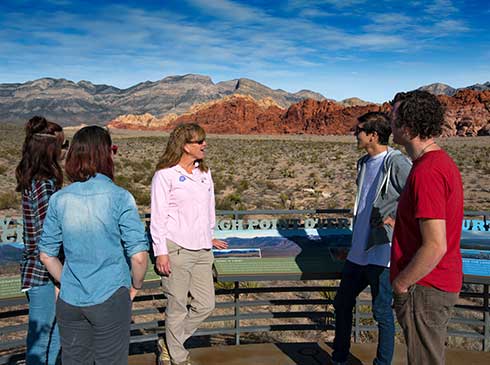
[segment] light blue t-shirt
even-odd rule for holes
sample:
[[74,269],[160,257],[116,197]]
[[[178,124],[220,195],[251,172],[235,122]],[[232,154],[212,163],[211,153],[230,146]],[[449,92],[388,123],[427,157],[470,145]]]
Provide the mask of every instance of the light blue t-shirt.
[[130,287],[131,283],[129,258],[136,253],[148,250],[148,240],[133,197],[129,192],[113,183],[111,179],[100,173],[84,182],[76,182],[60,190],[51,197],[38,249],[50,256],[57,256],[62,245],[65,257],[61,279],[60,298],[67,303],[76,306],[88,306],[102,303],[121,287]]
[[387,244],[377,245],[366,251],[366,246],[370,231],[370,220],[372,207],[376,196],[376,190],[383,162],[388,152],[383,152],[375,156],[370,157],[365,163],[364,177],[360,192],[358,207],[352,238],[352,245],[347,258],[350,261],[359,265],[366,265],[371,264],[380,266],[389,267],[390,263],[391,246],[388,241]]

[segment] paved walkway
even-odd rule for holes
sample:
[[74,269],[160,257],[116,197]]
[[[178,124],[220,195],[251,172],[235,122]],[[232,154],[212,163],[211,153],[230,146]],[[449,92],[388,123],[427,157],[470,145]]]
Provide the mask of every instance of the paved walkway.
[[[331,346],[321,343],[285,343],[283,344],[254,344],[235,346],[222,346],[191,349],[191,356],[196,363],[202,365],[323,365],[331,365]],[[447,353],[446,365],[490,365],[490,352],[475,352],[450,349]],[[349,361],[349,365],[370,365],[375,355],[376,349],[376,344],[353,344]],[[131,355],[129,365],[156,365],[156,359],[154,354]],[[391,365],[406,365],[405,350],[404,345],[397,345],[395,351],[395,357]]]

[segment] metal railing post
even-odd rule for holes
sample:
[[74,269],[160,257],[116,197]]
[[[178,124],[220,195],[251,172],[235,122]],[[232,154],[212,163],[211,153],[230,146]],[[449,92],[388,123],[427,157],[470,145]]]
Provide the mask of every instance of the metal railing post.
[[360,334],[360,300],[359,295],[356,299],[355,312],[355,317],[354,338],[354,342],[357,343],[361,341]]
[[484,291],[483,295],[484,301],[483,299],[484,319],[484,332],[483,347],[483,351],[490,351],[490,312],[489,301],[490,293],[489,291],[490,287],[487,283],[483,285]]
[[235,343],[236,345],[240,345],[240,302],[239,294],[240,296],[239,289],[239,282],[235,280],[234,285],[234,305],[235,327]]

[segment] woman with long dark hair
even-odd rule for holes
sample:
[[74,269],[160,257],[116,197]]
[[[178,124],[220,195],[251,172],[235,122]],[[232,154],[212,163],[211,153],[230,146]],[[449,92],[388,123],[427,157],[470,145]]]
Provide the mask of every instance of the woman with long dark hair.
[[61,126],[36,115],[28,121],[25,127],[25,138],[22,150],[22,157],[16,169],[17,186],[16,190],[22,194],[22,200],[24,249],[21,264],[21,285],[22,291],[26,292],[29,304],[29,316],[26,346],[26,361],[28,365],[45,364],[51,365],[56,363],[60,350],[59,334],[55,319],[55,306],[57,291],[53,281],[45,267],[39,259],[39,252],[38,245],[50,198],[54,192],[61,188],[63,181],[63,174],[59,163],[64,136]]
[[[66,158],[65,171],[73,183],[53,195],[49,206],[39,247],[41,259],[53,277],[62,284],[56,308],[56,316],[60,330],[63,365],[83,365],[104,364],[125,365],[128,361],[131,301],[141,287],[146,272],[148,244],[143,223],[140,219],[135,201],[131,194],[113,183],[114,164],[112,156],[116,149],[107,130],[97,126],[89,126],[81,129],[75,134]],[[63,265],[57,256],[62,245],[66,259]]]
[[[158,341],[159,354],[159,364],[165,365],[172,364],[190,365],[189,353],[184,347],[184,343],[195,331],[214,309],[215,299],[212,271],[213,256],[211,247],[226,248],[228,243],[212,238],[215,222],[215,202],[213,182],[210,171],[204,160],[206,147],[205,132],[197,123],[178,125],[171,133],[164,153],[158,164],[152,183],[151,192],[151,220],[150,227],[157,270],[162,274],[162,285],[167,297],[167,302],[165,322],[166,338]],[[191,297],[189,311],[187,307],[187,300],[189,292]]]

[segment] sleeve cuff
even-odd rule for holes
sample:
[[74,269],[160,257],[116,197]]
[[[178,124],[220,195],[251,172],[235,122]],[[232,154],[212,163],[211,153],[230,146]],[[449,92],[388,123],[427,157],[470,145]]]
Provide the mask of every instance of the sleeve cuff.
[[128,256],[131,257],[136,254],[140,252],[148,251],[148,245],[144,243],[141,243],[136,246],[132,247],[131,251],[128,252]]
[[57,257],[59,253],[59,249],[47,250],[45,247],[39,248],[39,253],[43,253],[50,257]]
[[157,244],[153,243],[153,250],[154,256],[168,255],[168,251],[167,246],[166,244]]

